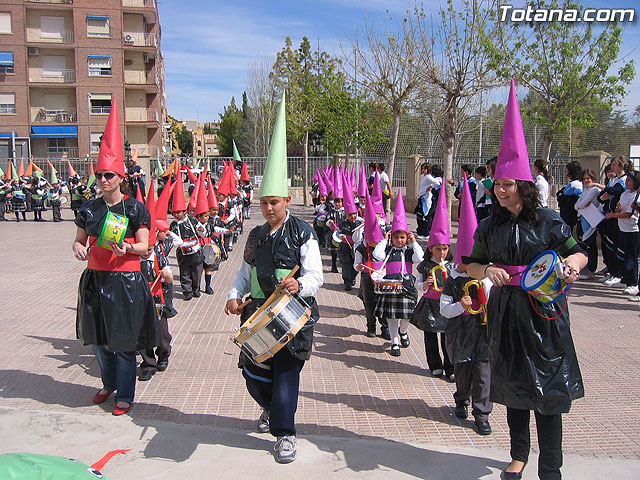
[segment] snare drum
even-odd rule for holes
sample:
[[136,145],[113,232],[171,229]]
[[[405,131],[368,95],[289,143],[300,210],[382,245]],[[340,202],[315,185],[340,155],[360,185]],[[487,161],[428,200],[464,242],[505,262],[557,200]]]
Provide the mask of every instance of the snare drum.
[[115,242],[121,249],[125,237],[129,221],[129,218],[123,215],[116,214],[110,211],[107,214],[103,223],[101,231],[97,239],[96,246],[111,250],[111,242]]
[[183,242],[179,247],[183,255],[190,255],[195,253],[199,251],[200,247],[198,239],[191,239]]
[[521,287],[542,304],[550,304],[556,302],[565,296],[571,284],[567,283],[562,276],[564,267],[562,260],[554,251],[548,250],[543,252],[535,258],[523,273],[521,280]]
[[255,362],[260,363],[272,357],[295,336],[311,317],[311,308],[299,297],[293,296],[286,290],[276,291],[273,299],[269,304],[265,303],[240,327],[233,341],[241,348],[243,352]]
[[204,260],[204,263],[208,265],[215,265],[220,263],[221,259],[221,251],[219,246],[214,243],[209,244],[205,244],[202,248]]
[[340,232],[337,230],[333,232],[332,237],[332,245],[337,248],[339,248],[342,242],[342,238]]
[[322,215],[318,215],[316,218],[316,225],[319,227],[324,227],[326,223],[327,217],[327,215],[323,214]]
[[402,293],[402,280],[388,279],[384,279],[382,274],[374,272],[371,276],[374,284],[374,292],[377,294],[398,294]]

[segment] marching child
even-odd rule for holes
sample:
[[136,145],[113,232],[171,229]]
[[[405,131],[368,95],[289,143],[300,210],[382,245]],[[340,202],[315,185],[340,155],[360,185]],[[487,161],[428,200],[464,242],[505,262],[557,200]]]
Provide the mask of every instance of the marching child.
[[326,244],[331,256],[332,265],[331,272],[334,273],[338,273],[337,264],[338,247],[332,241],[333,232],[338,229],[338,225],[344,220],[344,213],[342,193],[341,191],[338,193],[334,192],[334,199],[333,204],[329,203],[329,208],[327,216],[327,224],[329,228],[326,229]]
[[461,210],[456,251],[456,268],[452,269],[450,277],[446,280],[440,302],[440,313],[448,320],[446,328],[446,345],[448,354],[454,365],[456,388],[454,395],[455,405],[454,413],[457,418],[465,420],[468,416],[468,406],[472,397],[472,412],[477,433],[481,435],[488,435],[492,432],[488,417],[492,410],[492,403],[489,398],[491,377],[489,364],[487,336],[486,305],[491,285],[488,279],[481,281],[471,279],[466,272],[467,268],[464,259],[470,255],[473,247],[473,235],[477,226],[477,222],[470,191],[465,178],[461,196]]
[[203,258],[202,251],[199,244],[197,231],[195,226],[197,222],[196,218],[187,214],[186,204],[181,177],[179,174],[172,199],[171,214],[175,219],[170,226],[171,231],[177,235],[183,242],[178,248],[176,253],[179,269],[180,282],[183,292],[184,300],[188,301],[195,297],[200,297],[199,287],[203,269]]
[[376,260],[373,256],[373,252],[378,243],[384,239],[384,235],[380,228],[367,190],[365,194],[366,207],[364,221],[364,233],[362,242],[358,242],[354,255],[354,268],[361,273],[360,292],[359,296],[363,302],[366,315],[367,329],[366,336],[371,337],[376,337],[376,318],[381,325],[381,337],[387,340],[391,338],[389,334],[388,323],[384,317],[376,317],[376,310],[377,296],[374,290],[374,281],[372,277],[373,273],[381,269],[383,265],[383,261]]
[[[415,320],[424,333],[425,348],[428,366],[433,376],[440,376],[444,375],[450,380],[454,380],[454,368],[447,354],[445,342],[445,332],[446,320],[441,316],[439,308],[440,298],[444,281],[448,276],[450,268],[449,262],[451,259],[449,226],[445,191],[438,198],[428,243],[429,256],[418,266],[419,277],[418,284],[424,291],[426,309],[416,313]],[[440,346],[438,346],[438,333],[440,337]],[[439,354],[442,347],[442,356]]]
[[415,286],[415,278],[412,274],[412,265],[421,261],[423,256],[423,250],[408,228],[405,209],[401,191],[399,190],[390,234],[375,247],[373,254],[375,259],[384,261],[386,272],[384,279],[400,281],[403,287],[399,292],[379,295],[376,306],[376,316],[387,318],[391,340],[390,355],[395,356],[401,356],[400,347],[405,348],[409,346],[409,338],[407,333],[410,317],[416,305],[417,293]]
[[315,207],[315,216],[313,224],[313,227],[319,240],[320,247],[326,247],[326,238],[327,230],[326,223],[328,214],[327,195],[328,194],[326,185],[323,180],[321,174],[318,178],[318,203]]
[[243,219],[250,219],[250,212],[251,206],[253,199],[253,186],[251,183],[247,165],[246,162],[243,162],[240,181],[241,186],[242,204],[242,215]]
[[[198,190],[195,211],[195,217],[197,221],[196,228],[199,239],[199,243],[201,247],[212,243],[212,230],[209,221],[209,203],[203,175],[199,179],[200,184]],[[205,280],[205,293],[211,295],[214,291],[211,286],[211,281],[214,270],[214,262],[208,263],[203,253],[203,265]]]
[[358,217],[356,207],[349,182],[345,182],[347,187],[345,197],[345,217],[338,225],[338,234],[341,239],[338,254],[342,268],[342,276],[345,291],[349,291],[353,288],[357,276],[357,272],[354,268],[354,249],[353,251],[354,241],[353,234],[355,230],[360,228],[363,222],[362,218]]

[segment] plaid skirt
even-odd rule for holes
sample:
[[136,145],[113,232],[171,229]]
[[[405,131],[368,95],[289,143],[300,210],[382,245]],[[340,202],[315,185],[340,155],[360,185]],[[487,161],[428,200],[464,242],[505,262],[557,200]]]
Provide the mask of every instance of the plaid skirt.
[[46,211],[45,204],[45,200],[42,198],[38,198],[32,197],[32,204],[31,206],[33,211]]
[[24,200],[18,201],[16,201],[12,199],[11,204],[11,210],[14,212],[19,212],[26,211],[26,204]]
[[412,296],[408,296],[404,293],[399,293],[395,294],[378,294],[375,310],[375,316],[379,318],[394,319],[407,319],[411,318],[414,309],[416,305],[416,298]]

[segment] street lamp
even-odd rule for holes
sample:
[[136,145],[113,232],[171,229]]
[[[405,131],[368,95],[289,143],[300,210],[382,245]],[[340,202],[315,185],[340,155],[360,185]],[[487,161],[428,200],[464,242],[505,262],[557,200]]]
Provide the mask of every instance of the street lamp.
[[127,161],[128,162],[131,157],[131,146],[129,141],[125,141],[124,145],[124,149],[125,157]]

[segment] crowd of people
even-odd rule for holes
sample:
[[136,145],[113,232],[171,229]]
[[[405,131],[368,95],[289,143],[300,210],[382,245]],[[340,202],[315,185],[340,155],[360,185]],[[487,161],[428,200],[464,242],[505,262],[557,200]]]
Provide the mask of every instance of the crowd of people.
[[[529,456],[529,411],[535,412],[540,452],[537,470],[541,479],[561,479],[562,451],[562,414],[569,411],[572,401],[584,395],[565,301],[541,303],[522,287],[521,279],[529,265],[543,252],[551,249],[561,257],[561,275],[568,284],[596,269],[585,271],[591,254],[587,233],[599,230],[616,254],[609,257],[612,279],[626,264],[616,252],[635,246],[637,287],[637,239],[626,238],[624,224],[614,233],[611,223],[630,218],[625,205],[637,203],[637,187],[627,173],[626,186],[599,226],[583,208],[613,201],[625,159],[613,159],[611,181],[595,196],[595,175],[567,166],[569,185],[558,194],[559,205],[579,189],[574,226],[546,205],[550,179],[543,164],[536,163],[531,174],[514,88],[512,84],[500,154],[484,167],[463,166],[455,195],[459,200],[459,231],[452,245],[442,171],[436,166],[422,165],[417,235],[409,230],[402,191],[394,194],[382,167],[369,164],[369,172],[329,165],[316,171],[313,184],[314,214],[313,226],[289,213],[284,97],[281,103],[258,198],[265,222],[249,231],[240,266],[227,297],[225,312],[240,315],[240,326],[264,309],[278,291],[284,290],[309,312],[307,321],[264,360],[257,361],[252,350],[241,345],[239,365],[249,393],[263,409],[256,430],[276,436],[276,461],[287,464],[297,458],[295,418],[301,369],[312,353],[313,329],[321,314],[315,295],[323,284],[322,251],[331,258],[331,272],[340,272],[345,291],[353,290],[360,276],[358,295],[363,302],[365,335],[390,341],[389,354],[398,358],[410,344],[410,324],[422,331],[430,374],[456,384],[454,415],[463,420],[471,414],[479,435],[492,434],[489,418],[495,401],[507,407],[512,460],[503,473],[504,479],[520,479]],[[213,294],[212,275],[231,253],[250,210],[253,193],[245,163],[239,178],[234,166],[228,165],[216,184],[206,170],[198,176],[186,170],[188,203],[181,171],[172,169],[159,181],[157,201],[152,182],[145,202],[121,192],[127,177],[122,161],[116,109],[112,109],[95,173],[100,195],[84,203],[77,212],[74,256],[89,263],[80,281],[77,317],[77,337],[92,347],[101,368],[103,385],[92,400],[102,404],[116,391],[113,415],[127,414],[135,398],[136,352],[142,354],[140,381],[168,368],[171,340],[167,319],[176,314],[173,302],[173,276],[167,258],[175,247],[183,302],[200,296],[203,273],[205,294]],[[390,198],[396,198],[392,222],[387,219],[384,205]]]

